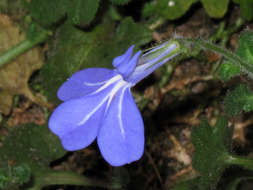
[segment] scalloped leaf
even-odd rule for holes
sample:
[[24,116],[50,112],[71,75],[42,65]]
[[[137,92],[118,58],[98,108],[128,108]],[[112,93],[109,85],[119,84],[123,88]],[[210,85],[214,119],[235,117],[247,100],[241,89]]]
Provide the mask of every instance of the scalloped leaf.
[[253,1],[251,0],[233,0],[234,2],[239,4],[240,5],[241,13],[243,17],[244,18],[248,21],[251,21],[253,17]]
[[30,12],[30,15],[38,22],[42,25],[48,27],[49,27],[54,24],[55,24],[65,17],[64,16],[68,15],[67,19],[68,18],[72,24],[76,25],[80,25],[84,26],[90,24],[90,23],[95,17],[99,7],[99,0],[72,0],[74,1],[64,0],[59,1],[57,0],[30,0],[32,1],[26,3],[27,6]]
[[217,18],[222,18],[225,14],[227,11],[229,3],[229,0],[201,0],[202,3],[204,7],[206,12],[207,12],[210,17]]
[[26,164],[22,164],[17,166],[9,165],[5,168],[4,169],[0,168],[0,189],[13,189],[13,185],[15,189],[15,187],[23,184],[29,181],[31,176],[31,171],[30,167]]
[[249,30],[247,31],[245,31],[240,35],[238,43],[238,48],[236,54],[242,58],[246,61],[252,64],[253,64],[253,32]]
[[240,75],[240,67],[238,65],[234,65],[234,64],[228,61],[224,61],[221,66],[220,65],[219,71],[218,73],[221,79],[225,81],[227,81],[231,79],[232,77]]
[[[252,64],[253,64],[253,32],[251,31],[244,31],[240,36],[238,42],[238,48],[235,53],[241,58],[246,61]],[[219,76],[225,81],[227,81],[233,77],[239,75],[240,73],[240,67],[228,61],[224,61],[224,62],[220,67],[219,72]]]
[[[185,14],[194,2],[195,3],[199,1],[197,0],[158,0],[160,1],[155,1],[147,2],[144,6],[142,13],[144,17],[150,16],[154,16],[154,14],[159,15],[168,19],[173,20],[179,18]],[[225,14],[227,11],[229,3],[229,0],[221,0],[223,1],[217,0],[201,0],[202,4],[206,11],[209,16],[215,18],[222,18]]]
[[[156,13],[162,16],[167,18],[168,19],[173,20],[179,18],[186,13],[186,11],[190,8],[193,3],[197,2],[197,0],[159,0],[153,5],[155,5],[155,9]],[[151,12],[150,9],[149,12]]]
[[65,0],[59,0],[61,1],[55,0],[30,0],[32,1],[27,1],[26,5],[28,8],[30,12],[30,15],[38,22],[44,26],[49,26],[59,21],[66,13],[68,9],[70,2],[71,1]]
[[222,155],[227,155],[230,150],[232,135],[232,128],[227,128],[228,122],[224,117],[218,117],[218,118],[214,127],[211,127],[205,119],[198,127],[193,128],[191,138],[192,138],[192,142],[195,148],[195,152],[193,158],[193,166],[201,175],[199,182],[199,189],[203,190],[207,190],[215,189],[217,183],[224,170],[227,166],[224,159],[227,159]]
[[72,23],[76,25],[80,25],[84,26],[90,24],[90,23],[95,17],[99,7],[99,0],[75,0],[74,3],[72,3],[68,11],[68,14],[70,18]]
[[238,86],[233,90],[227,93],[227,94],[224,100],[225,108],[225,112],[232,116],[240,114],[243,111],[248,112],[253,110],[253,94],[250,90],[247,84],[242,84]]
[[62,147],[58,138],[53,134],[49,130],[47,126],[40,126],[33,124],[28,124],[26,125],[18,126],[10,132],[4,139],[0,148],[0,168],[4,168],[8,167],[8,164],[10,160],[17,165],[28,164],[31,169],[39,169],[42,167],[48,167],[50,162],[54,160],[63,156],[65,152]]
[[16,19],[17,18],[20,18],[24,16],[26,12],[26,8],[25,5],[24,0],[1,0],[0,3],[0,12],[3,13],[10,15],[14,15]]

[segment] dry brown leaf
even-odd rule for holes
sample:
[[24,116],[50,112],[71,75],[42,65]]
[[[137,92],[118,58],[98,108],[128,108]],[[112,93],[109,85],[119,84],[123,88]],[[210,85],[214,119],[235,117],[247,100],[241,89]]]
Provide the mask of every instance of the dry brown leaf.
[[[6,115],[10,113],[13,101],[13,95],[23,95],[32,101],[37,103],[38,98],[34,96],[30,89],[29,90],[28,81],[32,73],[36,70],[41,69],[43,62],[43,57],[40,48],[36,47],[25,53],[19,56],[13,61],[7,64],[0,68],[0,112]],[[25,39],[25,34],[20,31],[18,27],[14,25],[8,16],[1,14],[0,15],[0,53],[4,52]]]

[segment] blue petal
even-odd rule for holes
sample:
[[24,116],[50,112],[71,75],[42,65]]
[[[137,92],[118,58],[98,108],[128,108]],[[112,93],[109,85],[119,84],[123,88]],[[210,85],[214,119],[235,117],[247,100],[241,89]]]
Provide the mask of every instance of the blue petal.
[[105,82],[117,74],[115,71],[109,69],[101,68],[88,68],[90,69],[85,69],[75,73],[58,89],[57,95],[60,100],[65,101],[75,98],[79,98],[93,92],[103,85]]
[[132,59],[128,62],[123,63],[117,67],[117,71],[125,78],[126,78],[134,71],[136,66],[138,62],[139,56],[140,56],[142,52],[140,51],[139,51],[131,58]]
[[129,61],[132,55],[134,47],[134,45],[133,45],[129,48],[128,49],[123,55],[122,53],[122,55],[115,58],[114,57],[113,63],[112,63],[115,68],[116,68],[121,64],[126,62],[130,62]]
[[52,132],[59,136],[60,139],[64,148],[71,151],[78,150],[86,147],[93,142],[98,133],[102,121],[104,117],[104,113],[106,106],[106,102],[112,89],[114,85],[112,85],[101,91],[96,94],[86,96],[82,98],[70,100],[63,103],[58,107],[55,110],[51,116],[49,122],[49,127]]
[[112,101],[108,111],[106,114],[105,119],[101,128],[98,135],[97,141],[101,152],[105,160],[113,166],[119,166],[138,160],[142,156],[144,149],[144,130],[143,121],[139,111],[130,92],[130,88],[126,88],[122,87],[118,92]]

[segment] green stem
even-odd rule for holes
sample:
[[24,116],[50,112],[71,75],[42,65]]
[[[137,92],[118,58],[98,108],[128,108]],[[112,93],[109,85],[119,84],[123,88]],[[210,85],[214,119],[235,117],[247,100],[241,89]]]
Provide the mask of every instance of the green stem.
[[[233,53],[222,47],[216,45],[204,40],[200,39],[186,39],[183,38],[179,39],[175,39],[178,40],[180,43],[181,41],[181,46],[184,47],[192,48],[192,44],[206,50],[212,51],[218,54],[223,56],[228,60],[235,64],[236,65],[240,66],[242,72],[248,74],[249,77],[253,78],[253,65],[242,59],[234,53]],[[189,49],[188,51],[193,51]],[[190,42],[191,44],[191,45],[189,44]]]
[[239,17],[236,21],[234,25],[229,28],[228,30],[224,31],[223,37],[219,38],[221,39],[221,45],[224,46],[226,45],[227,41],[228,41],[230,36],[241,28],[245,22],[245,20]]
[[38,44],[44,41],[48,38],[48,32],[44,31],[42,31],[35,37],[32,40],[28,39],[25,40],[21,42],[15,46],[14,46],[10,49],[1,54],[0,55],[0,67],[1,67],[5,64],[14,59],[21,54],[32,48]]
[[232,155],[227,155],[226,159],[225,160],[226,163],[232,165],[237,165],[243,167],[247,169],[253,170],[253,159],[251,159],[244,157]]
[[215,34],[209,37],[209,41],[214,42],[221,41],[221,45],[225,47],[226,44],[230,36],[241,28],[245,22],[245,20],[241,18],[238,18],[235,22],[235,24],[231,26],[226,28],[226,24],[223,20],[220,24]]
[[149,26],[149,29],[153,31],[159,27],[167,21],[166,19],[160,18],[157,20]]
[[116,188],[120,188],[120,186],[118,185],[114,185],[108,182],[91,179],[73,172],[65,171],[45,171],[47,172],[38,173],[35,177],[35,178],[33,186],[27,190],[41,190],[43,187],[53,185],[70,185],[85,186],[89,186],[107,188],[111,189]]

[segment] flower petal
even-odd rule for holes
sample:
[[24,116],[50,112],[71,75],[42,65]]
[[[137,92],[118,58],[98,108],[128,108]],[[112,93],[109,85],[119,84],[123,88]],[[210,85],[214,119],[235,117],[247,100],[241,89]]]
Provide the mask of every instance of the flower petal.
[[129,62],[126,62],[121,64],[117,67],[117,71],[125,78],[126,78],[134,71],[136,66],[138,62],[139,56],[140,56],[142,52],[140,51],[138,51],[131,59]]
[[144,149],[144,130],[143,121],[139,111],[130,92],[130,88],[122,87],[115,96],[112,102],[106,115],[98,135],[98,139],[97,139],[100,150],[105,160],[113,166],[119,166],[138,160],[142,156]]
[[123,54],[115,58],[114,57],[113,63],[112,63],[115,68],[116,68],[121,64],[129,61],[132,55],[134,47],[134,45],[131,46],[131,47],[127,49],[127,51]]
[[85,69],[75,73],[60,87],[57,93],[58,98],[63,101],[66,101],[75,98],[79,98],[93,92],[103,85],[104,83],[117,74],[115,71],[109,69],[101,68],[88,68],[90,69]]
[[96,94],[86,96],[82,98],[70,100],[63,103],[58,107],[55,110],[51,116],[49,122],[49,127],[53,133],[59,136],[62,142],[63,147],[67,150],[73,151],[81,149],[86,147],[93,142],[96,137],[102,121],[104,117],[104,113],[106,105],[106,100],[107,102],[110,92],[114,85],[111,85],[102,91]]

